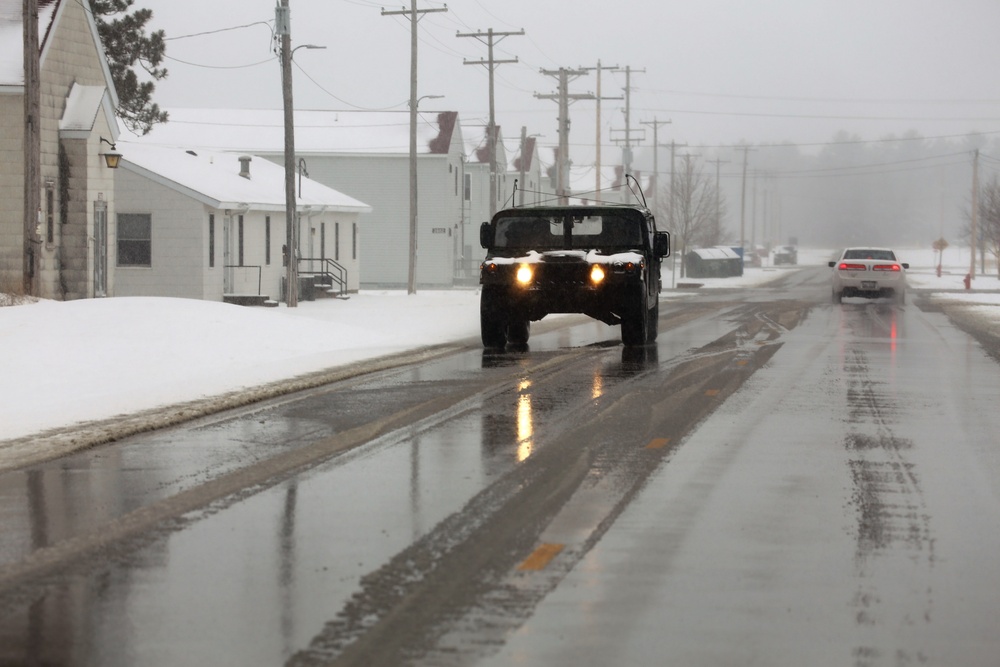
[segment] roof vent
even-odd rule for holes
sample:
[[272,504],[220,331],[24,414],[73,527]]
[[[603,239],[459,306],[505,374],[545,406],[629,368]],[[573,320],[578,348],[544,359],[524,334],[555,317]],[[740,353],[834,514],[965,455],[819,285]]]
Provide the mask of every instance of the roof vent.
[[239,175],[245,178],[250,179],[250,163],[252,159],[251,156],[244,155],[239,157],[240,167],[240,171]]

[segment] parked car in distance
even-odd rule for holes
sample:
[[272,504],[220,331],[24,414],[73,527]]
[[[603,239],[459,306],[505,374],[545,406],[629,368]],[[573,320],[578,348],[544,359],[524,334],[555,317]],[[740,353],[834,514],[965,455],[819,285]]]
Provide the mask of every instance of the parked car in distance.
[[868,247],[854,247],[844,249],[839,258],[827,264],[834,269],[832,277],[832,297],[834,303],[842,303],[842,299],[848,297],[875,298],[890,297],[900,304],[905,303],[906,272],[910,264],[898,261],[895,253],[891,249]]
[[783,246],[777,246],[773,252],[773,265],[789,264],[793,265],[797,264],[797,248],[792,245],[785,245]]

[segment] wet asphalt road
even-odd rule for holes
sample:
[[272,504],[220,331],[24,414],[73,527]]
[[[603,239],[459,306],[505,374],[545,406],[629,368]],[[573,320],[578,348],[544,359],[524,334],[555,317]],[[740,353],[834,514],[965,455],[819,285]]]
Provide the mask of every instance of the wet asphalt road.
[[[576,319],[534,328],[530,349],[489,355],[474,345],[416,365],[382,371],[0,475],[0,664],[153,665],[643,664],[668,652],[687,664],[933,664],[991,664],[1000,644],[990,633],[1000,570],[981,556],[1000,542],[1000,459],[991,447],[1000,423],[994,409],[1000,388],[994,361],[940,313],[861,301],[833,307],[823,271],[801,270],[771,288],[662,301],[660,339],[644,351],[623,351],[614,328]],[[950,441],[947,466],[924,450]],[[801,585],[808,567],[817,567],[821,584]],[[968,642],[949,642],[954,627],[964,627]],[[962,563],[961,577],[942,561]],[[960,488],[972,499],[954,501]]]

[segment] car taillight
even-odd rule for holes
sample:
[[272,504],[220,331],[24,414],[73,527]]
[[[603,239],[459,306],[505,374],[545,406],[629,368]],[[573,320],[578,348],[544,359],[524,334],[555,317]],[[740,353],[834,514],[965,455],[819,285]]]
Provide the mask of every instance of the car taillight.
[[838,270],[855,271],[863,271],[867,270],[865,264],[855,264],[843,262],[838,265]]
[[886,264],[874,265],[872,268],[873,271],[884,271],[897,272],[901,271],[901,265],[893,263],[895,264]]

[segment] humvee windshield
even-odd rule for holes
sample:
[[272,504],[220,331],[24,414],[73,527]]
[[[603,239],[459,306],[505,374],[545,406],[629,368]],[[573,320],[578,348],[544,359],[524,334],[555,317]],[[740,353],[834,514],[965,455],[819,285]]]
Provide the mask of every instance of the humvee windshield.
[[566,249],[595,249],[618,251],[643,248],[642,217],[610,214],[606,215],[557,215],[500,217],[496,221],[494,243],[494,249],[503,249],[523,251],[532,250],[540,251]]

